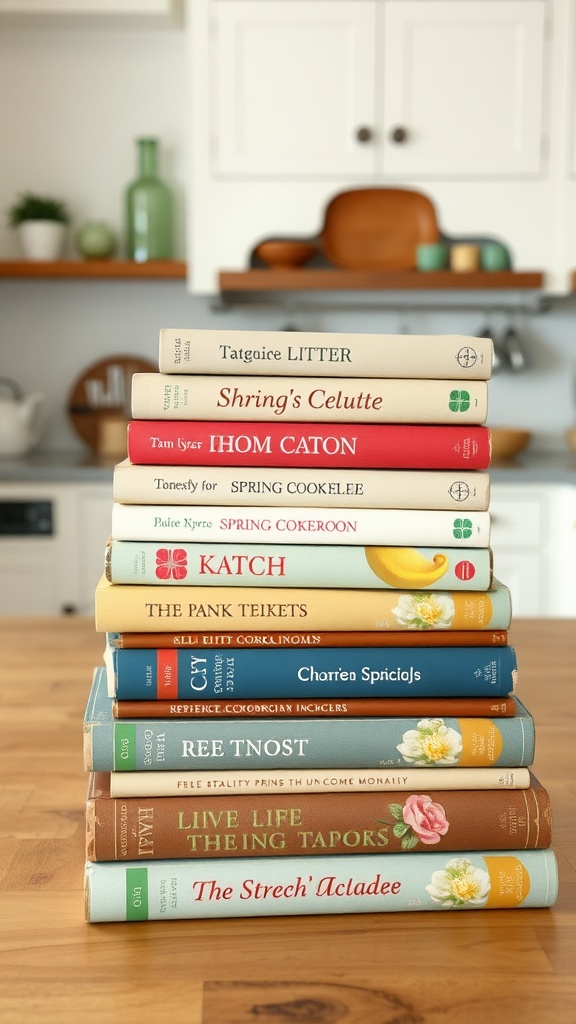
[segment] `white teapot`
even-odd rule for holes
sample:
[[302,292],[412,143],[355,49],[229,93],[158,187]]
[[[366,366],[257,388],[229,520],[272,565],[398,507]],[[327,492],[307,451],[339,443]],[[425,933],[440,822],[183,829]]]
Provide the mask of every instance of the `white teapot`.
[[0,458],[21,456],[30,452],[39,440],[44,421],[45,398],[40,392],[25,396],[18,384],[9,378],[0,377]]

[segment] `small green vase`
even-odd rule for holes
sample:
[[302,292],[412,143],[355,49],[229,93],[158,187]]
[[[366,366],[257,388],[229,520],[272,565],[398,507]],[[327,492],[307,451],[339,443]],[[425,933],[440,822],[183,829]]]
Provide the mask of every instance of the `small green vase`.
[[154,138],[141,138],[136,140],[138,149],[138,178],[127,187],[126,197],[127,251],[128,258],[140,263],[152,260],[173,258],[173,203],[170,188],[158,177],[158,140]]

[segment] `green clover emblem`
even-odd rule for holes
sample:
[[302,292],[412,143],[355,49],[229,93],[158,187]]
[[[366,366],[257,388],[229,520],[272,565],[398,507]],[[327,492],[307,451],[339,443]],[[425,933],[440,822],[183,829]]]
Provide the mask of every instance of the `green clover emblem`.
[[449,409],[453,412],[466,412],[470,407],[470,393],[464,390],[451,390],[449,398]]
[[472,521],[466,518],[456,518],[453,523],[453,536],[457,539],[462,539],[471,538],[473,531],[473,526]]

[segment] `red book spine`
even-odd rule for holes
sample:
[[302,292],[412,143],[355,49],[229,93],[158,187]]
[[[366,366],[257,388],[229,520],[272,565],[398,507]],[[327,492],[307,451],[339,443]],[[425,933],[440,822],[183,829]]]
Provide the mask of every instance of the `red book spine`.
[[484,426],[417,425],[409,424],[286,423],[175,421],[134,420],[128,424],[128,456],[132,463],[159,465],[197,465],[388,468],[409,469],[486,469],[490,461],[490,430]]

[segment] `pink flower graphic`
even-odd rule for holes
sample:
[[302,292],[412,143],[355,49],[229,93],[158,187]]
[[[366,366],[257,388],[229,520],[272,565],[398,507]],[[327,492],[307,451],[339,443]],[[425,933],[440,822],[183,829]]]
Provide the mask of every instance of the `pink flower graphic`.
[[176,580],[182,580],[186,578],[187,574],[187,559],[186,550],[179,548],[172,549],[164,548],[158,548],[156,554],[156,577],[162,580],[167,580],[172,578]]
[[445,835],[449,826],[444,809],[439,803],[435,803],[429,796],[412,794],[407,798],[403,810],[403,817],[405,824],[411,828],[420,841],[426,844],[435,844],[439,842],[441,836]]
[[388,807],[393,819],[392,823],[378,818],[379,823],[384,826],[386,834],[384,845],[388,842],[388,835],[390,828],[394,838],[400,840],[401,849],[407,851],[415,848],[419,842],[429,845],[434,845],[448,832],[449,824],[444,808],[439,803],[435,803],[428,795],[411,794],[406,800],[405,804],[397,803],[389,804]]

